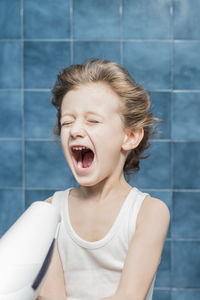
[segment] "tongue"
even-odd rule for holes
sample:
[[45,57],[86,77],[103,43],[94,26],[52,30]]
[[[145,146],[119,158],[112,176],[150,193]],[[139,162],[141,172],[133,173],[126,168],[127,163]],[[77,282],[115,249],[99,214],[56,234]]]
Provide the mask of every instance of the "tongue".
[[90,167],[94,158],[94,153],[91,151],[86,152],[84,155],[83,153],[83,158],[82,162],[83,164],[83,168],[85,168]]

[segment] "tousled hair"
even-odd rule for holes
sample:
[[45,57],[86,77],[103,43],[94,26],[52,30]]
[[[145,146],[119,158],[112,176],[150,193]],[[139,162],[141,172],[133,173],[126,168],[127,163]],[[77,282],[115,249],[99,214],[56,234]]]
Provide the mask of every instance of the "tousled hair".
[[57,108],[57,122],[54,127],[53,132],[56,136],[60,136],[61,128],[60,120],[61,118],[61,107],[63,98],[69,90],[73,90],[84,84],[96,82],[102,82],[109,85],[121,99],[121,116],[123,120],[124,128],[128,128],[132,130],[143,127],[144,135],[140,143],[136,148],[131,150],[126,159],[123,169],[124,173],[128,175],[131,173],[137,173],[140,169],[140,159],[146,159],[151,155],[142,156],[142,153],[150,147],[149,138],[158,133],[155,122],[163,123],[163,121],[153,116],[152,112],[150,112],[150,98],[148,92],[139,85],[135,81],[124,67],[116,63],[101,59],[93,59],[87,60],[84,63],[70,66],[61,70],[57,76],[57,79],[52,89],[51,103]]

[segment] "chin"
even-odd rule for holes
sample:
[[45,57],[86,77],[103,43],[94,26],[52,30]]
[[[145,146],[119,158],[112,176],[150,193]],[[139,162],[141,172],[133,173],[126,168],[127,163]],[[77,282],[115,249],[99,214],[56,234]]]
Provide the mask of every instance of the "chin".
[[89,187],[95,186],[96,185],[102,181],[103,180],[99,180],[95,179],[97,180],[88,177],[88,178],[83,176],[82,178],[78,176],[77,178],[76,174],[73,173],[75,179],[80,186]]
[[76,182],[82,187],[92,187],[96,184],[88,183],[83,183],[79,181]]

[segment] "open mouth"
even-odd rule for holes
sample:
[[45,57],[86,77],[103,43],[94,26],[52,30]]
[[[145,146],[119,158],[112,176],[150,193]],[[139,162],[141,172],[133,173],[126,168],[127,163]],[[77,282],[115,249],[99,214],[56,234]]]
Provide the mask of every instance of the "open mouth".
[[85,150],[85,148],[80,150],[72,148],[71,147],[72,154],[77,164],[78,168],[89,168],[91,166],[94,159],[94,153],[91,149],[87,148]]

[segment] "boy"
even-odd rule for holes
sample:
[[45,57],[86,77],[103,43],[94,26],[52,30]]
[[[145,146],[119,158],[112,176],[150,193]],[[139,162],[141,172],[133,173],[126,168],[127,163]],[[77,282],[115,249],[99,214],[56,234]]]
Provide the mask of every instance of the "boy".
[[154,286],[156,273],[160,260],[170,221],[169,209],[164,202],[138,190],[126,181],[123,173],[138,172],[140,159],[145,159],[140,155],[149,147],[148,138],[156,133],[152,121],[160,121],[149,112],[150,102],[147,92],[136,83],[122,66],[105,60],[92,59],[80,65],[74,65],[61,71],[53,89],[52,103],[58,111],[57,115],[58,121],[54,131],[60,138],[64,156],[79,186],[62,191],[57,192],[46,201],[50,202],[60,210],[62,221],[58,238],[58,243],[48,275],[47,279],[39,295],[47,299],[70,300],[118,300],[141,299],[151,300]]

